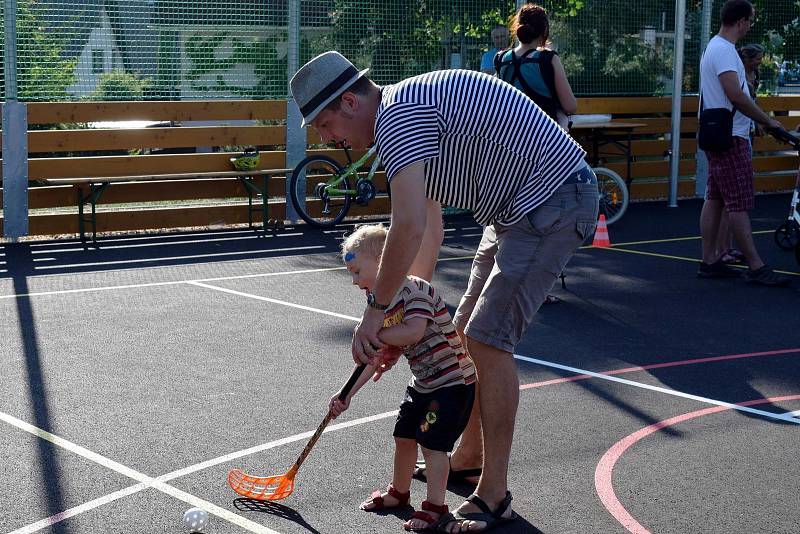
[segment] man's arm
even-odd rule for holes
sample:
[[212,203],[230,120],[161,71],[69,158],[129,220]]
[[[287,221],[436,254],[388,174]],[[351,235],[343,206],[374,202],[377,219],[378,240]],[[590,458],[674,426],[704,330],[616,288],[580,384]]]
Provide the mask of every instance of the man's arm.
[[392,180],[392,204],[391,223],[382,255],[373,292],[378,302],[388,304],[404,282],[411,266],[419,252],[425,236],[425,230],[427,222],[428,204],[425,194],[424,177],[424,162],[420,161],[402,169]]
[[441,204],[431,199],[427,199],[427,213],[425,231],[419,251],[410,269],[408,274],[419,277],[431,283],[434,274],[444,234]]
[[774,128],[783,129],[782,123],[770,117],[756,105],[748,95],[741,88],[736,72],[730,71],[726,71],[718,76],[723,89],[727,97],[736,108],[739,111],[748,117],[769,128]]
[[[392,206],[391,223],[384,247],[375,285],[372,290],[377,303],[388,304],[400,288],[404,281],[414,260],[417,256],[425,233],[428,205],[426,201],[424,181],[424,160],[405,167],[392,178]],[[358,362],[374,364],[374,359],[380,356],[379,349],[385,345],[378,337],[378,333],[383,325],[384,313],[371,307],[367,307],[353,335],[352,347],[353,359]]]

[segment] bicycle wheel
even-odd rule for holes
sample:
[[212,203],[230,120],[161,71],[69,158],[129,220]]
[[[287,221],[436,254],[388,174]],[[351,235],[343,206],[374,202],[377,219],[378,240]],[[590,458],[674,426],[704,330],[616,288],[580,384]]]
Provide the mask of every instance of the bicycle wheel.
[[599,167],[593,169],[598,181],[598,185],[600,213],[605,215],[607,225],[611,225],[620,219],[624,214],[627,209],[629,202],[629,193],[624,180],[615,172],[606,168]]
[[776,244],[783,250],[791,250],[797,246],[800,241],[800,227],[794,220],[790,220],[780,225],[774,232],[774,239]]
[[349,182],[345,175],[339,183],[333,184],[341,175],[343,169],[334,159],[324,156],[311,156],[303,160],[297,165],[292,173],[290,185],[290,196],[295,209],[302,219],[311,226],[322,228],[334,226],[342,221],[350,208],[351,199],[350,194],[342,192],[349,189]]

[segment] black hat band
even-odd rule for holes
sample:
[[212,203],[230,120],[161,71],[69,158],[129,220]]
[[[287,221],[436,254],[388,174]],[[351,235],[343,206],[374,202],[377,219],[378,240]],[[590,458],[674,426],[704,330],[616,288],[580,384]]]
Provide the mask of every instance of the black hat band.
[[307,116],[317,108],[320,104],[339,91],[341,91],[341,86],[350,79],[358,75],[359,71],[353,66],[349,66],[346,70],[327,85],[313,98],[303,106],[300,109],[303,116]]

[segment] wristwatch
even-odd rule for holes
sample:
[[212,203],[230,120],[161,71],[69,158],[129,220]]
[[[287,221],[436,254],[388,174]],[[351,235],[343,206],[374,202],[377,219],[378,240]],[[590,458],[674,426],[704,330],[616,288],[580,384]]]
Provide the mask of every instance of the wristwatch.
[[388,304],[384,305],[377,302],[374,293],[371,291],[367,291],[367,305],[372,308],[382,311],[385,311],[389,306]]

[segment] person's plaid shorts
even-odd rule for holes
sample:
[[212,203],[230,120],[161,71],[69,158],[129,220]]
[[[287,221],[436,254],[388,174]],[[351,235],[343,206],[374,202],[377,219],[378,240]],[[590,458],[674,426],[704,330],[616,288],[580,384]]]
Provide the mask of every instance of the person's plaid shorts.
[[710,200],[717,200],[721,199],[727,212],[740,212],[753,210],[754,204],[754,193],[752,155],[750,141],[734,135],[734,146],[728,150],[720,152],[706,151],[708,162],[708,181],[706,198]]

